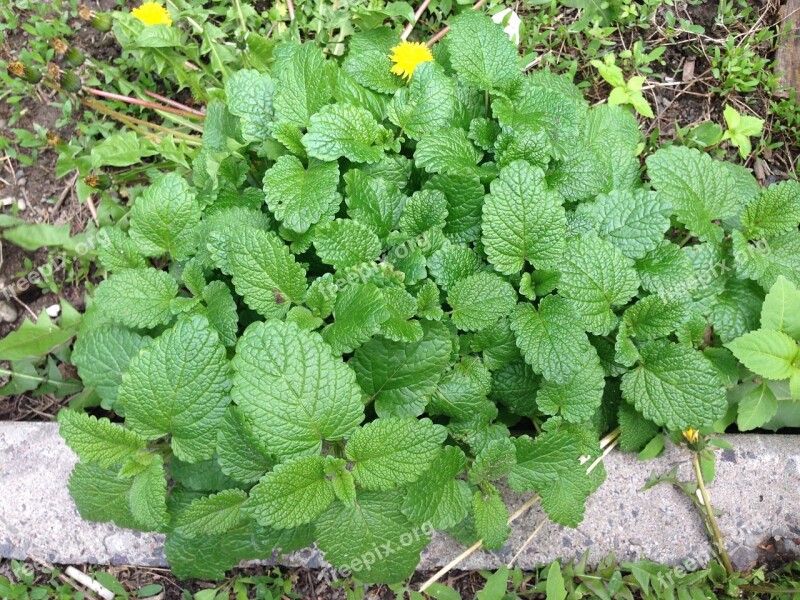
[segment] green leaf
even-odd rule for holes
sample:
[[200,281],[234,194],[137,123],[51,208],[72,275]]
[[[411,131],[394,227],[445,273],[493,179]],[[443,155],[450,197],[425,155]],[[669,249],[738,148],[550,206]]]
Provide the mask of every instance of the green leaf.
[[374,338],[356,350],[349,364],[355,372],[359,385],[375,404],[375,409],[379,416],[417,416],[422,414],[442,374],[448,366],[452,347],[450,336],[444,325],[435,321],[422,322],[423,336],[418,342],[410,343],[396,342],[379,337]]
[[546,379],[558,383],[567,383],[575,373],[580,371],[595,351],[589,342],[579,317],[572,304],[561,297],[549,295],[540,301],[538,311],[532,304],[520,304],[511,316],[511,327],[517,338],[517,345],[522,352],[527,363],[531,365],[536,372],[543,374]]
[[[336,502],[317,521],[315,531],[317,542],[327,561],[351,574],[363,583],[395,583],[410,577],[418,563],[420,553],[430,540],[430,530],[426,527],[413,525],[401,511],[403,496],[402,489],[390,492],[361,492],[353,505]],[[388,554],[387,543],[393,552]]]
[[474,170],[484,154],[474,146],[463,129],[451,127],[440,129],[423,137],[418,141],[414,155],[416,167],[422,168],[431,173],[442,173]]
[[10,333],[0,340],[0,360],[18,360],[30,357],[44,356],[72,338],[80,322],[68,326],[63,323],[61,327],[53,323],[46,311],[42,310],[35,324],[26,318],[17,330]]
[[333,356],[329,347],[319,334],[301,329],[296,324],[270,320],[252,324],[239,339],[233,363],[234,370],[232,398],[242,410],[256,437],[270,453],[280,457],[288,457],[319,452],[324,441],[335,441],[348,437],[364,418],[364,402],[354,374],[346,364]]
[[413,343],[419,341],[422,337],[423,333],[421,324],[417,321],[411,320],[417,312],[418,306],[415,297],[400,287],[386,287],[381,290],[386,301],[389,318],[380,324],[379,329],[383,336],[394,341],[407,342]]
[[489,260],[501,273],[508,274],[518,273],[527,261],[538,269],[552,264],[564,253],[564,240],[566,233],[566,216],[562,206],[563,200],[557,192],[548,189],[542,170],[523,161],[516,161],[501,171],[499,177],[491,183],[491,192],[486,198],[483,210],[482,240]]
[[170,306],[171,301],[177,296],[178,284],[169,273],[149,267],[145,269],[133,269],[121,271],[112,275],[108,280],[100,283],[95,292],[95,301],[100,311],[111,320],[129,327],[140,328],[149,328],[169,323],[173,316]]
[[724,231],[712,221],[734,217],[741,208],[741,196],[737,191],[736,182],[723,162],[714,159],[696,149],[680,146],[670,146],[658,150],[646,159],[649,176],[655,188],[665,200],[671,203],[679,220],[696,236],[705,241],[720,242]]
[[230,75],[225,82],[225,89],[228,110],[234,115],[240,117],[242,124],[242,135],[246,141],[264,142],[270,134],[270,126],[273,120],[273,100],[275,93],[275,84],[269,75],[255,70],[242,69]]
[[383,158],[385,148],[392,143],[392,134],[376,121],[372,114],[367,109],[341,103],[333,105],[327,105],[311,117],[307,132],[302,141],[309,156],[325,161],[330,161],[345,157],[354,162],[376,163]]
[[177,457],[188,462],[195,462],[211,457],[214,449],[215,432],[223,417],[229,401],[229,368],[224,346],[220,343],[218,335],[206,318],[196,315],[178,321],[176,325],[163,333],[149,346],[143,349],[132,360],[119,388],[119,401],[125,409],[126,424],[147,439],[154,439],[170,434],[173,451]]
[[709,314],[709,319],[714,328],[714,332],[719,336],[722,342],[727,342],[751,330],[759,328],[759,315],[762,304],[763,292],[756,282],[731,278],[727,283],[724,290],[717,297]]
[[439,65],[433,62],[419,64],[415,69],[409,87],[399,88],[387,108],[387,115],[390,121],[400,128],[410,138],[418,140],[427,134],[449,126],[453,117],[455,98],[455,90],[452,80]]
[[135,520],[148,530],[162,530],[169,520],[166,501],[167,485],[166,477],[163,466],[163,460],[160,455],[152,454],[152,460],[145,470],[134,477],[128,493],[128,500],[132,514]]
[[579,214],[589,214],[597,224],[597,232],[600,238],[609,241],[620,249],[625,256],[634,259],[641,259],[649,252],[657,248],[662,242],[670,223],[669,218],[670,208],[661,198],[659,194],[640,189],[634,190],[615,191],[599,195],[594,203],[581,205],[578,210]]
[[482,261],[469,246],[457,245],[446,245],[433,254],[428,261],[428,269],[438,285],[445,290],[449,290],[456,282],[479,272],[482,266]]
[[227,257],[227,270],[230,274],[236,291],[252,309],[267,318],[283,316],[292,303],[300,304],[305,296],[306,288],[305,270],[302,265],[298,264],[285,243],[275,233],[251,229],[243,229],[234,233],[228,238]]
[[511,438],[502,438],[491,441],[477,453],[474,461],[469,470],[469,483],[477,485],[485,481],[495,481],[507,476],[512,468],[516,463],[516,450]]
[[333,310],[334,322],[326,327],[322,332],[322,337],[331,347],[334,354],[339,355],[351,352],[367,341],[378,331],[380,324],[389,319],[390,315],[383,294],[373,283],[351,285],[337,295]]
[[622,323],[620,327],[620,336],[629,335],[641,341],[645,341],[667,336],[681,326],[689,317],[687,304],[678,300],[665,300],[658,296],[646,296],[628,308],[623,314]]
[[193,191],[183,177],[174,172],[158,179],[138,197],[131,210],[129,235],[142,255],[156,257],[168,253],[175,259],[187,258],[193,250],[195,240],[195,229],[201,220],[201,210]]
[[318,222],[322,217],[338,207],[341,201],[337,188],[339,180],[339,172],[337,162],[321,162],[311,159],[307,170],[297,157],[285,155],[278,158],[275,164],[265,173],[263,181],[267,204],[276,217],[284,226],[301,233],[307,231],[310,226]]
[[660,427],[651,421],[643,417],[632,405],[622,401],[619,406],[617,414],[620,430],[620,449],[626,452],[640,452],[660,431]]
[[554,561],[549,568],[547,573],[545,590],[547,599],[550,600],[564,600],[567,596],[567,592],[565,587],[564,580],[561,570],[560,564],[556,561]]
[[512,286],[498,275],[487,272],[481,272],[460,280],[453,285],[448,294],[447,300],[452,309],[451,315],[454,322],[459,329],[467,331],[481,330],[492,325],[512,311],[516,303],[516,294]]
[[195,537],[222,534],[236,527],[245,521],[246,517],[242,513],[242,506],[247,498],[247,493],[237,489],[228,489],[213,495],[196,499],[184,509],[178,513],[172,524],[176,533],[190,538]]
[[751,239],[755,239],[761,236],[779,234],[789,232],[795,229],[800,221],[800,185],[797,181],[787,180],[770,186],[762,190],[758,197],[753,200],[746,206],[741,218],[745,233]]
[[250,498],[245,506],[259,523],[279,529],[285,529],[312,522],[328,508],[335,498],[332,483],[326,478],[325,467],[325,458],[318,456],[301,456],[278,465],[273,470],[262,477],[260,481],[250,492]]
[[122,527],[142,529],[145,524],[138,523],[132,512],[127,498],[134,480],[118,477],[118,469],[106,469],[89,463],[79,462],[75,467],[69,479],[68,486],[71,495],[82,518],[89,521],[108,522],[112,521]]
[[337,219],[316,228],[314,234],[314,244],[318,255],[322,261],[333,266],[337,269],[352,267],[375,259],[380,255],[382,247],[380,240],[371,228],[356,221],[345,219]]
[[658,294],[666,299],[688,296],[692,290],[687,288],[687,281],[691,282],[694,278],[694,270],[687,254],[677,245],[665,240],[662,244],[646,254],[643,258],[636,261],[636,269],[644,289]]
[[584,136],[593,152],[598,165],[602,165],[606,181],[601,191],[608,193],[612,190],[623,190],[638,187],[640,179],[640,168],[637,150],[641,135],[637,120],[631,111],[621,107],[604,104],[593,108],[587,115],[585,132]]
[[580,439],[565,430],[539,434],[534,440],[527,436],[514,439],[517,450],[517,464],[512,468],[508,478],[509,484],[514,490],[521,491],[534,490],[540,493],[542,506],[550,518],[557,523],[575,528],[583,519],[585,502],[593,488],[592,481],[579,461],[582,451]]
[[222,422],[217,432],[217,444],[216,448],[217,460],[223,473],[238,481],[247,483],[257,481],[269,469],[273,466],[273,461],[254,435],[251,427],[246,421],[240,408],[232,405],[228,409]]
[[607,335],[613,328],[618,320],[611,309],[625,304],[637,293],[639,286],[638,277],[632,261],[628,258],[614,245],[593,235],[571,237],[567,242],[567,247],[558,267],[562,275],[558,284],[559,294],[571,302],[576,309],[588,330],[599,335]]
[[108,468],[121,465],[139,451],[146,447],[146,441],[135,432],[112,423],[106,418],[98,419],[92,416],[72,410],[65,409],[59,413],[60,433],[68,445],[78,456],[83,461],[96,464],[101,467]]
[[346,183],[346,200],[348,208],[348,214],[352,219],[372,228],[381,239],[385,239],[392,230],[396,229],[405,199],[403,195],[399,193],[395,184],[379,176],[370,176],[360,169],[351,169],[343,176]]
[[562,383],[549,382],[546,378],[542,381],[536,397],[537,406],[545,415],[560,415],[565,421],[577,423],[589,421],[602,402],[605,383],[603,370],[598,357],[590,355],[592,360],[582,365],[581,371],[575,371],[568,380]]
[[465,357],[446,373],[442,377],[427,409],[428,413],[432,415],[444,414],[456,420],[467,421],[479,415],[486,416],[487,421],[496,416],[496,408],[486,400],[492,386],[491,372],[475,357],[470,355]]
[[500,549],[507,539],[510,532],[510,527],[507,523],[509,516],[508,509],[497,491],[492,489],[490,493],[486,494],[479,490],[474,493],[472,500],[472,508],[474,514],[476,533],[483,541],[482,547],[488,550]]
[[361,85],[381,93],[390,94],[403,86],[403,78],[391,73],[392,63],[389,56],[393,47],[400,43],[399,34],[386,27],[381,27],[359,32],[350,38],[349,51],[343,63],[343,70]]
[[767,294],[763,304],[760,317],[761,327],[765,329],[771,329],[783,332],[796,340],[800,339],[800,292],[797,287],[790,282],[783,276],[779,276]]
[[478,11],[465,11],[451,20],[451,29],[445,41],[451,64],[461,80],[473,87],[483,90],[492,90],[507,91],[521,79],[517,64],[519,56],[516,49],[501,25],[496,23],[489,17]]
[[409,485],[402,506],[403,513],[414,523],[422,525],[426,523],[436,529],[447,529],[460,523],[467,515],[470,502],[470,494],[465,482],[454,478],[466,469],[466,457],[458,447],[448,446],[441,449],[431,465],[429,472],[416,482]]
[[742,397],[738,404],[737,426],[742,431],[748,431],[760,427],[772,419],[778,411],[778,401],[775,395],[768,385],[766,381],[762,381],[759,385],[748,392]]
[[734,260],[738,271],[742,276],[756,280],[764,289],[768,289],[777,281],[778,277],[783,276],[795,285],[800,285],[800,231],[794,230],[788,233],[765,238],[750,244],[739,231],[734,230],[732,235]]
[[621,388],[623,396],[627,401],[635,404],[636,408],[646,418],[673,431],[709,426],[724,414],[727,406],[721,375],[705,356],[688,345],[671,343],[665,340],[656,340],[640,347],[641,364],[623,376]]
[[399,220],[400,230],[407,236],[418,236],[430,229],[440,229],[444,227],[447,215],[447,201],[445,196],[442,192],[435,190],[421,190],[414,193],[406,202]]
[[219,333],[221,341],[228,347],[235,346],[238,330],[238,316],[236,303],[228,285],[221,281],[212,281],[202,291],[203,300],[207,308],[205,313],[211,324]]
[[347,459],[354,462],[353,473],[356,483],[365,489],[376,490],[386,490],[415,481],[430,468],[433,460],[446,437],[446,431],[444,427],[432,423],[429,419],[401,418],[378,418],[356,430],[345,447]]
[[771,379],[785,379],[791,376],[796,363],[800,355],[800,350],[796,341],[783,332],[767,329],[759,329],[748,333],[726,344],[736,357],[741,362],[749,369],[762,376]]
[[104,227],[98,234],[97,256],[104,267],[111,271],[117,271],[129,268],[144,268],[147,264],[133,241],[126,233],[115,227]]
[[478,175],[465,170],[435,175],[424,184],[423,189],[437,190],[443,193],[447,201],[447,213],[446,222],[443,231],[452,242],[469,242],[477,240],[480,234],[481,212],[484,201],[484,188]]
[[307,127],[312,116],[328,103],[333,95],[333,87],[335,79],[335,65],[326,60],[318,45],[311,43],[306,43],[296,47],[287,61],[281,65],[278,75],[280,83],[274,97],[275,120],[279,122],[288,122],[300,127]]

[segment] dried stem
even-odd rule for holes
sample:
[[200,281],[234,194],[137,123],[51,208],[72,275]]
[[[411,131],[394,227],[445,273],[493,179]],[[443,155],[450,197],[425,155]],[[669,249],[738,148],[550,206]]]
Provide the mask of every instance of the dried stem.
[[[450,30],[450,26],[446,26],[429,40],[426,45],[430,48],[443,38]],[[478,0],[472,7],[473,10],[476,10],[482,6],[485,2],[485,0]]]
[[170,107],[139,99],[93,88],[86,87],[82,89],[90,94],[97,96],[116,100],[131,104],[137,105],[182,116],[196,118],[204,118],[204,115],[200,116],[195,113]]
[[694,452],[692,458],[694,470],[706,513],[706,517],[714,539],[713,542],[717,553],[728,575],[732,575],[734,571],[731,561],[724,544],[724,539],[718,525],[716,520],[708,491],[705,485],[699,458],[699,453]]
[[401,40],[406,41],[424,12],[427,8],[431,0],[423,0],[423,1],[414,14],[413,20],[408,23],[404,29],[401,35]]
[[165,97],[145,89],[144,93],[149,96],[162,102],[184,111],[192,113],[200,117],[205,118],[205,113],[196,109],[194,109],[174,100]]

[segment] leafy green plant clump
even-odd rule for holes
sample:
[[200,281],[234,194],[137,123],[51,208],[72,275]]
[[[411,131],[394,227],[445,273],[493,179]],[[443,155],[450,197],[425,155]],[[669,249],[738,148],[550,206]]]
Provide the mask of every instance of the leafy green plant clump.
[[170,172],[136,197],[128,215],[107,231],[97,255],[111,275],[97,287],[72,354],[82,380],[125,425],[69,410],[60,415],[62,434],[81,459],[68,484],[83,518],[167,533],[166,553],[178,577],[219,577],[238,562],[317,543],[333,566],[365,582],[395,582],[411,575],[433,530],[447,531],[461,541],[500,549],[507,539],[509,514],[496,485],[539,494],[550,519],[570,527],[582,522],[585,500],[604,478],[602,466],[588,474],[580,459],[600,455],[598,436],[620,422],[624,449],[640,449],[659,429],[710,428],[727,413],[726,390],[738,382],[737,362],[722,345],[758,327],[764,292],[781,277],[800,284],[800,242],[797,183],[785,183],[761,190],[747,170],[685,147],[666,147],[647,157],[647,185],[639,161],[640,135],[635,117],[622,106],[590,107],[570,81],[545,71],[522,75],[516,49],[492,19],[471,11],[452,19],[452,29],[430,59],[413,66],[410,82],[393,73],[390,55],[400,37],[384,27],[355,34],[341,64],[310,44],[277,46],[272,71],[240,70],[211,92],[201,150],[188,179]]

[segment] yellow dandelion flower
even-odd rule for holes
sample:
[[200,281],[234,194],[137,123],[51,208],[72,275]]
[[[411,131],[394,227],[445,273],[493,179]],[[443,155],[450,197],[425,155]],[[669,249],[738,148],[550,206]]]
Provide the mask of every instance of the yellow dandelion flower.
[[393,48],[390,58],[394,64],[390,72],[409,80],[417,66],[422,63],[433,61],[433,57],[431,51],[424,43],[404,41]]
[[166,8],[155,2],[148,1],[131,11],[132,15],[148,26],[159,24],[163,24],[168,26],[172,26],[172,20]]
[[698,442],[699,438],[699,430],[692,428],[690,428],[682,432],[683,437],[688,443],[693,444]]

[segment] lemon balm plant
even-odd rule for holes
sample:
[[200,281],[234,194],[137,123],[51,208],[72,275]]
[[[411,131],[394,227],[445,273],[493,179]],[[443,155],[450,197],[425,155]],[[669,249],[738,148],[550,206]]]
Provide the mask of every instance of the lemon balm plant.
[[391,28],[377,28],[354,35],[340,64],[312,44],[278,44],[270,72],[247,68],[231,74],[207,106],[203,142],[189,178],[166,173],[139,196],[97,251],[110,276],[97,287],[72,353],[80,376],[125,423],[64,410],[60,416],[62,434],[81,459],[68,484],[83,518],[167,533],[166,554],[177,576],[217,577],[241,561],[317,543],[331,564],[365,582],[395,582],[411,575],[434,528],[491,549],[505,544],[509,514],[497,485],[537,493],[550,518],[569,527],[581,522],[586,498],[604,479],[602,465],[589,475],[580,458],[600,455],[599,435],[619,423],[623,448],[636,451],[660,430],[710,429],[727,412],[726,388],[738,384],[737,362],[723,345],[757,327],[763,295],[781,276],[798,284],[800,252],[797,209],[798,186],[786,183],[761,190],[747,170],[684,147],[665,147],[647,158],[644,179],[639,159],[640,135],[635,117],[620,105],[590,107],[570,81],[547,72],[521,73],[515,46],[489,17],[471,11],[453,18],[445,41],[432,49],[403,42]]

